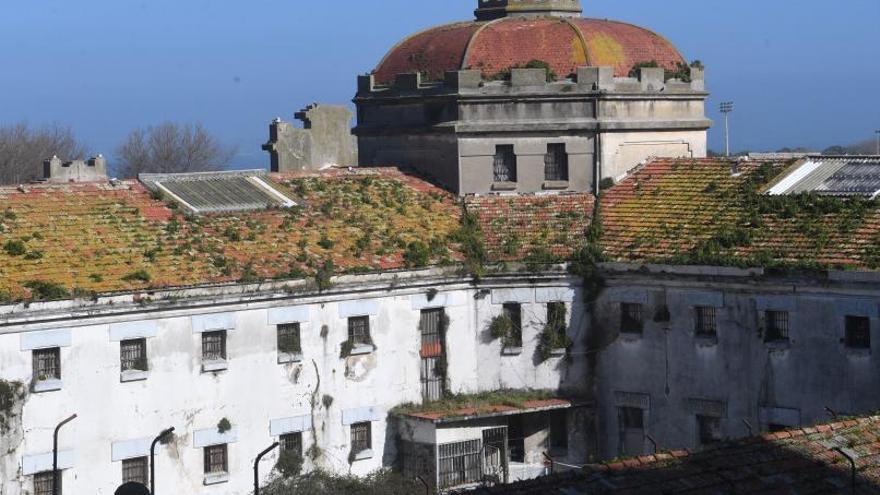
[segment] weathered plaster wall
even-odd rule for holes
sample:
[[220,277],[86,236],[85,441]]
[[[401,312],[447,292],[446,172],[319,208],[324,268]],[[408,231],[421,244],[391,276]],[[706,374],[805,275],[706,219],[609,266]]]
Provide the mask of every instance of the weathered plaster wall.
[[696,131],[682,130],[667,132],[611,132],[603,133],[601,138],[602,162],[602,178],[619,178],[623,176],[633,168],[652,157],[685,158],[702,158],[706,156],[707,150],[707,131]]

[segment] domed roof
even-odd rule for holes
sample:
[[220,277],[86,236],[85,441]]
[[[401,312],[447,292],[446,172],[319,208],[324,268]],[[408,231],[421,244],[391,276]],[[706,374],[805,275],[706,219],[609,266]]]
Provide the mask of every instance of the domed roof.
[[685,60],[679,52],[668,40],[649,30],[623,22],[558,15],[510,15],[506,16],[487,21],[462,22],[435,27],[406,38],[391,50],[375,69],[376,82],[382,84],[391,83],[398,73],[421,72],[427,80],[441,80],[447,70],[478,69],[489,77],[513,66],[539,60],[546,62],[559,77],[565,77],[576,72],[578,66],[612,66],[616,76],[626,77],[636,63],[655,61],[662,67],[673,69]]

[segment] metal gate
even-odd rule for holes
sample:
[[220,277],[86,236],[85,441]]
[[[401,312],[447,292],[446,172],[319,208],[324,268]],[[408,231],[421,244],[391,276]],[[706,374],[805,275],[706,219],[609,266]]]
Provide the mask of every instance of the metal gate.
[[497,483],[508,483],[509,462],[508,446],[508,431],[507,427],[500,427],[498,428],[488,429],[483,431],[484,459],[484,480]]
[[420,330],[421,334],[421,347],[420,351],[421,363],[420,376],[423,402],[429,402],[442,399],[446,372],[445,367],[446,360],[443,330],[443,322],[445,317],[443,309],[428,309],[421,312]]

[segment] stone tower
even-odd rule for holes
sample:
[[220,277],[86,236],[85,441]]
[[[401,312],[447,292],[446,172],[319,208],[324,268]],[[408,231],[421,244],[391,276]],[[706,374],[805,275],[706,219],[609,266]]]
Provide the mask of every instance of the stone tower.
[[478,0],[478,7],[475,12],[477,20],[489,20],[511,16],[530,16],[545,15],[561,17],[577,17],[583,12],[579,0]]

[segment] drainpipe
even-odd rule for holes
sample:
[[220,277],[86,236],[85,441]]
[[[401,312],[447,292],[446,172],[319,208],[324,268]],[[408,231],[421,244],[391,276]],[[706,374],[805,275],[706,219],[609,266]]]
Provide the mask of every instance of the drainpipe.
[[63,426],[76,418],[78,414],[74,414],[62,421],[55,427],[53,437],[53,470],[52,495],[58,495],[58,484],[59,479],[58,466],[58,439],[59,431]]
[[259,495],[260,488],[259,483],[259,464],[263,456],[267,454],[279,445],[279,442],[274,442],[273,444],[258,454],[255,460],[254,465],[254,495]]
[[150,491],[151,495],[155,494],[155,471],[154,452],[156,444],[162,439],[168,435],[174,432],[175,428],[171,427],[165,430],[164,430],[152,441],[150,449]]
[[426,481],[421,477],[423,476],[415,476],[415,479],[422,483],[422,484],[425,488],[425,495],[430,495],[430,490],[429,486]]

